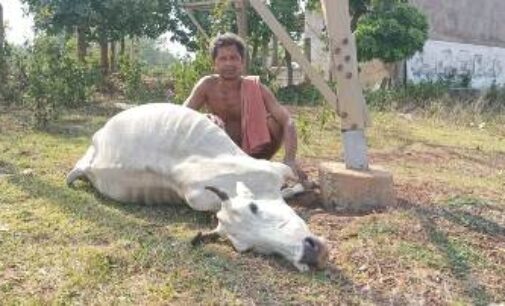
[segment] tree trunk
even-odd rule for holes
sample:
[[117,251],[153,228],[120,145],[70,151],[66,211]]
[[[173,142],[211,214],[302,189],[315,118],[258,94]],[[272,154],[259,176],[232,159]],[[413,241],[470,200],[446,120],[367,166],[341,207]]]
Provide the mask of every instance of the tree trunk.
[[80,25],[82,26],[77,26],[76,30],[77,48],[77,57],[79,62],[81,63],[85,63],[85,59],[87,51],[87,46],[85,34],[85,30],[84,26]]
[[119,53],[120,57],[123,57],[125,54],[125,39],[123,36],[120,40],[120,49]]
[[293,84],[293,73],[292,58],[290,53],[286,50],[285,51],[285,58],[287,70],[287,84],[288,86],[292,86]]
[[108,48],[108,42],[106,36],[102,34],[100,34],[99,44],[100,44],[101,55],[101,59],[100,63],[102,74],[103,76],[107,76],[109,73]]
[[258,50],[259,44],[258,42],[254,42],[250,60],[252,61],[250,62],[254,64],[253,65],[257,63],[256,58],[257,60],[258,54]]
[[110,46],[110,70],[111,72],[115,72],[116,70],[116,43],[115,41],[111,41]]
[[382,80],[381,87],[383,89],[389,89],[397,87],[404,84],[405,80],[404,75],[405,72],[402,66],[403,64],[404,66],[404,61],[400,61],[398,62],[388,63],[384,63],[384,65],[388,73],[388,76]]
[[268,40],[262,42],[261,51],[261,64],[263,67],[267,67],[268,63],[267,64],[268,50]]
[[0,60],[1,60],[3,56],[4,38],[4,31],[3,14],[3,9],[1,3],[0,6]]
[[278,56],[278,41],[275,35],[274,34],[272,41],[272,66],[278,67],[279,63]]

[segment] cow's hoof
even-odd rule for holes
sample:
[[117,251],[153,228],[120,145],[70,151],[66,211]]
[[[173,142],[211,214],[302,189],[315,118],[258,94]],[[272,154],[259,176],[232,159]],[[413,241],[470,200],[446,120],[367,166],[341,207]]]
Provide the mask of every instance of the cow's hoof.
[[196,236],[195,234],[195,237],[191,240],[191,244],[193,247],[199,245],[197,244],[201,244],[203,239],[203,235],[202,232],[198,232]]

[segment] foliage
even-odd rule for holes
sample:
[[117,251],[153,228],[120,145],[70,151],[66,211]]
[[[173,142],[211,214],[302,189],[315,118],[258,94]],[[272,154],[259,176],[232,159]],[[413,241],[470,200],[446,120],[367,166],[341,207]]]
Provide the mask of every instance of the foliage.
[[120,78],[124,83],[124,93],[126,97],[130,100],[136,101],[141,99],[144,95],[144,90],[142,82],[142,65],[139,61],[135,59],[131,59],[126,56],[122,56],[119,61],[119,70]]
[[322,104],[323,98],[319,91],[310,83],[300,83],[302,84],[283,87],[276,90],[275,93],[278,100],[286,104],[297,105],[309,105],[313,106]]
[[391,89],[384,89],[366,92],[366,102],[370,108],[382,111],[390,110],[410,104],[419,107],[429,106],[432,101],[440,99],[448,94],[449,88],[447,83],[441,82],[433,82],[423,82],[419,84],[408,83],[405,87],[399,87]]
[[205,52],[198,52],[194,60],[188,58],[180,62],[175,64],[169,69],[172,76],[174,85],[174,96],[173,98],[174,102],[181,103],[190,95],[192,89],[200,78],[212,72],[212,64],[209,55]]
[[2,82],[0,85],[0,104],[10,105],[19,101],[22,101],[24,91],[26,90],[27,84],[27,76],[28,52],[24,49],[6,44],[4,51],[4,54],[2,66]]
[[68,52],[63,38],[43,35],[36,38],[33,45],[25,49],[21,48],[9,48],[7,59],[6,81],[0,94],[0,98],[7,104],[27,105],[34,117],[34,124],[39,127],[43,127],[52,119],[56,118],[63,108],[80,106],[88,101],[93,90],[93,86],[96,82],[96,74],[94,70],[78,63]]
[[428,36],[428,25],[426,17],[410,4],[398,3],[390,6],[380,6],[372,12],[362,17],[358,23],[356,34],[358,57],[360,61],[367,61],[376,58],[380,59],[386,63],[390,63],[410,57],[418,51],[421,51]]
[[[104,1],[90,0],[75,1],[71,0],[48,1],[44,0],[21,0],[29,7],[29,12],[34,14],[36,28],[55,34],[64,32],[68,34],[73,33],[76,28],[78,30],[80,43],[85,43],[91,41],[99,42],[102,50],[101,57],[102,72],[106,75],[108,74],[108,60],[107,43],[123,39],[127,36],[134,37],[146,36],[152,38],[156,38],[174,26],[172,10],[175,3],[171,0],[110,0]],[[79,53],[85,52],[80,45]]]
[[[358,57],[359,61],[367,61],[375,58],[380,59],[387,63],[393,62],[407,58],[411,56],[416,52],[422,50],[424,43],[428,37],[428,23],[425,16],[417,9],[411,5],[405,0],[349,0],[349,8],[351,16],[351,29],[356,35]],[[309,0],[307,4],[307,9],[316,10],[320,9],[320,0]]]
[[493,109],[494,108],[498,108],[505,109],[505,86],[499,86],[495,84],[497,83],[493,83],[486,93],[483,100],[483,105],[480,107],[485,107]]

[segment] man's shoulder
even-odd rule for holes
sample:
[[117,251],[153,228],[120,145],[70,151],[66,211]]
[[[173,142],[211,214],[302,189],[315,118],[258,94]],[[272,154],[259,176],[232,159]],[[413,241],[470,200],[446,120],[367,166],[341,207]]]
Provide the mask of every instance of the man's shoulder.
[[203,85],[205,84],[214,83],[218,80],[219,76],[216,74],[210,74],[212,75],[207,75],[201,78],[198,83]]

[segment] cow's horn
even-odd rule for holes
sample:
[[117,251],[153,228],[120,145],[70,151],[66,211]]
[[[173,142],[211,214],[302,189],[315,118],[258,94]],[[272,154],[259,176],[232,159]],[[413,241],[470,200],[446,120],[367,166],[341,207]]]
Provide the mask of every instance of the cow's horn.
[[220,199],[222,201],[222,205],[226,207],[226,206],[230,206],[230,199],[227,193],[215,187],[211,186],[205,186],[205,189],[210,191],[217,195]]

